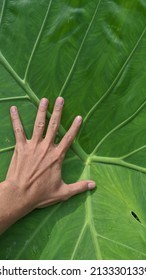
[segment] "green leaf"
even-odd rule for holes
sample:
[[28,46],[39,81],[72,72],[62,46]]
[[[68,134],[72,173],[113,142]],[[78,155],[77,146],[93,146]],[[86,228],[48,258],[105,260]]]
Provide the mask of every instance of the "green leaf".
[[43,209],[35,211],[15,224],[5,233],[0,237],[0,259],[7,259],[146,259],[146,62],[146,2],[142,0],[95,0],[91,1],[83,0],[30,0],[2,0],[0,4],[1,13],[0,20],[1,24],[0,39],[0,121],[0,180],[4,180],[13,151],[15,141],[9,116],[9,107],[14,104],[18,106],[27,137],[31,138],[35,116],[40,99],[45,96],[50,100],[48,119],[51,113],[56,97],[61,94],[65,99],[65,107],[59,133],[61,138],[66,132],[75,116],[79,114],[83,116],[83,124],[75,142],[66,156],[63,167],[63,179],[67,182],[74,182],[81,179],[94,179],[97,184],[96,190],[79,195],[66,202]]

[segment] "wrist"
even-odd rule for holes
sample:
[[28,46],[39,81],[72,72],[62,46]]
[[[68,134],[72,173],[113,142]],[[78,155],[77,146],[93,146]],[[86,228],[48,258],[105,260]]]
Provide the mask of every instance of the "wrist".
[[0,231],[1,233],[14,223],[21,218],[26,215],[33,210],[28,203],[26,197],[25,191],[20,190],[19,186],[15,185],[16,184],[10,181],[12,180],[7,180],[7,179],[1,183],[0,184]]
[[28,190],[27,188],[23,188],[18,185],[16,184],[18,183],[11,181],[13,180],[7,179],[4,181],[5,189],[10,193],[11,191],[11,202],[16,204],[16,206],[18,213],[22,213],[23,216],[23,212],[28,213],[32,211],[34,209],[29,201],[28,196]]

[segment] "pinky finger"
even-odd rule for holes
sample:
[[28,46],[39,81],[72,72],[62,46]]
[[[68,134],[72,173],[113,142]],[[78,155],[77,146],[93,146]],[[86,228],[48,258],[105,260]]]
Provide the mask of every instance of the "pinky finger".
[[18,112],[17,107],[13,106],[10,109],[11,120],[12,122],[14,132],[17,144],[18,143],[23,143],[27,140],[26,139],[23,128]]

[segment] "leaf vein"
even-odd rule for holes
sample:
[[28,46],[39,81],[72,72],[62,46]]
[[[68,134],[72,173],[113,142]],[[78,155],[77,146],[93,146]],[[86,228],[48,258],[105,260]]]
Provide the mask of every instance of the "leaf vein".
[[14,149],[15,147],[16,146],[12,146],[8,147],[0,149],[0,153],[6,152]]
[[3,0],[2,8],[0,18],[0,25],[1,25],[3,20],[5,8],[6,8],[6,0]]
[[123,65],[118,73],[116,77],[112,83],[107,90],[97,102],[97,103],[93,105],[93,106],[90,110],[86,116],[83,121],[82,127],[78,135],[78,139],[79,137],[79,136],[84,128],[85,125],[90,117],[93,115],[97,108],[111,92],[111,91],[114,87],[118,81],[120,77],[128,63],[131,59],[137,48],[142,39],[143,38],[146,31],[146,26],[140,36],[131,52]]
[[146,256],[146,253],[144,253],[136,249],[134,249],[134,248],[122,243],[111,239],[106,237],[99,234],[97,234],[99,237],[108,241],[112,242],[121,246],[129,249],[133,251],[141,254],[145,256]]
[[97,6],[94,13],[88,26],[82,41],[77,53],[71,68],[62,87],[60,91],[59,95],[60,97],[63,93],[69,81],[74,69],[76,65],[80,55],[85,42],[90,29],[94,21],[96,15],[99,8],[99,6],[102,0],[99,0],[98,4],[97,2]]
[[120,158],[101,157],[97,156],[92,156],[90,160],[90,161],[94,163],[94,162],[99,163],[108,164],[115,165],[123,167],[127,167],[127,168],[142,172],[142,173],[146,173],[146,168],[133,164],[130,163],[125,161]]
[[58,203],[60,204],[56,205],[56,207],[53,207],[51,213],[50,211],[46,217],[45,215],[45,217],[40,223],[32,234],[30,238],[24,245],[18,254],[17,254],[15,259],[18,260],[23,253],[24,251],[34,238],[46,223],[48,220],[49,219],[51,218],[60,207],[62,204],[63,203]]
[[2,102],[14,100],[23,100],[27,99],[30,100],[29,96],[27,95],[23,96],[16,96],[12,97],[0,98],[0,102]]
[[93,155],[97,152],[100,147],[108,137],[120,128],[124,126],[124,125],[128,123],[138,115],[141,110],[145,107],[146,103],[146,101],[144,101],[132,115],[119,124],[107,133],[102,139],[96,146],[93,151],[91,155]]
[[122,160],[131,156],[146,148],[146,145],[145,145],[141,147],[140,147],[137,149],[136,149],[129,153],[124,155],[121,157],[120,157]]
[[70,260],[73,260],[74,258],[79,245],[82,238],[86,229],[87,224],[85,222],[84,225],[82,229],[76,242],[75,247],[71,256]]
[[27,65],[24,77],[24,81],[28,80],[27,79],[28,74],[30,69],[31,63],[33,59],[35,53],[40,42],[45,26],[46,22],[47,21],[50,10],[52,4],[52,0],[49,3],[45,17],[42,24],[38,35],[33,48]]

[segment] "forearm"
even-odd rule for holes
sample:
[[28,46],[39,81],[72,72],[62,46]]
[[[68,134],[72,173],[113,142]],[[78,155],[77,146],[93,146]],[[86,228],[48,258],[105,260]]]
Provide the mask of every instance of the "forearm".
[[25,199],[25,195],[21,193],[17,187],[17,186],[12,185],[11,182],[7,181],[2,181],[4,182],[0,183],[0,234],[1,234],[13,224],[18,220],[24,216],[31,211],[30,207],[28,206],[26,201]]

